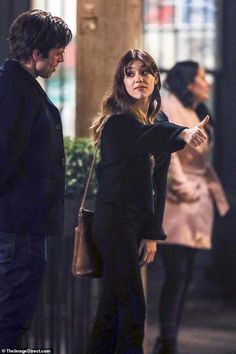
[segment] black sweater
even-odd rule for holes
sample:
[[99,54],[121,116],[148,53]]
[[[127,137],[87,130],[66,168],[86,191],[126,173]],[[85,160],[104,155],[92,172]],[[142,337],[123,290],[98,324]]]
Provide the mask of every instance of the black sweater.
[[[102,134],[101,141],[101,161],[98,167],[98,182],[99,186],[97,198],[97,203],[123,203],[140,207],[149,210],[153,215],[152,233],[149,229],[147,238],[160,239],[165,238],[162,228],[162,223],[165,201],[167,172],[169,161],[170,153],[183,148],[185,144],[182,139],[178,138],[178,134],[185,128],[168,122],[167,118],[162,111],[159,120],[156,124],[145,125],[141,123],[131,114],[118,114],[111,116],[105,124]],[[150,156],[154,156],[156,163],[153,174]]]

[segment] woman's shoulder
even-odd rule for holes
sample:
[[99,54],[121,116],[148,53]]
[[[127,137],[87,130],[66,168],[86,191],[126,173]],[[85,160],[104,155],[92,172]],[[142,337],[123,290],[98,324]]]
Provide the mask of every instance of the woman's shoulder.
[[111,115],[107,120],[104,127],[105,128],[119,127],[120,128],[132,125],[137,125],[141,124],[139,122],[131,113],[127,112],[128,113],[116,113]]
[[121,144],[134,138],[138,133],[142,127],[142,123],[139,122],[132,114],[128,113],[124,113],[120,114],[114,114],[109,117],[104,126],[103,131],[103,139],[107,139],[113,143],[117,142],[117,138]]
[[177,96],[173,93],[168,92],[167,94],[162,97],[161,104],[161,108],[164,112],[173,111],[177,109],[180,109],[185,108],[181,101],[179,100]]
[[135,117],[129,112],[124,112],[122,113],[115,113],[110,116],[107,121],[112,122],[110,121],[124,120],[131,119],[135,119]]
[[199,122],[199,121],[195,112],[192,108],[186,107],[185,107],[175,95],[171,93],[170,93],[162,99],[162,106],[161,108],[168,117],[169,121],[176,124],[184,126],[192,127]]
[[161,109],[158,113],[156,122],[158,123],[165,122],[169,122],[169,120],[166,114],[167,113],[164,113]]

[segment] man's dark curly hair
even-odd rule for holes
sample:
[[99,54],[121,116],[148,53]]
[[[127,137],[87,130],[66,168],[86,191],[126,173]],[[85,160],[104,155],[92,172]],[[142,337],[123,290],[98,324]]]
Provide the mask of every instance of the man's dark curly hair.
[[38,49],[43,56],[47,58],[49,50],[56,48],[66,47],[73,37],[71,31],[67,25],[61,18],[51,15],[51,13],[44,11],[35,9],[35,10],[24,12],[15,19],[10,27],[8,40],[9,46],[10,57],[20,61],[27,61],[32,54],[34,49]]

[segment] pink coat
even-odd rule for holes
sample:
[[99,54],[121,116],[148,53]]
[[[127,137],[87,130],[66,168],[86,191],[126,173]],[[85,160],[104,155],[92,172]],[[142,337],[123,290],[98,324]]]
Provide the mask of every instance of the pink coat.
[[[184,149],[172,154],[168,175],[169,179],[163,226],[167,236],[165,243],[177,244],[197,248],[210,248],[214,213],[213,212],[213,204],[214,202],[221,216],[225,215],[229,208],[222,186],[216,173],[210,162],[212,144],[206,143],[196,149],[194,149],[186,145]],[[192,127],[199,123],[199,119],[195,112],[191,109],[184,107],[180,102],[172,93],[162,99],[162,109],[167,115],[170,121],[177,124]]]

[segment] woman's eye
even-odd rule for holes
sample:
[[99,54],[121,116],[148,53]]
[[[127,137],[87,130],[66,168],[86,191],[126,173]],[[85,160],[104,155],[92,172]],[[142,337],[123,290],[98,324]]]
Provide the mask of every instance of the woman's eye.
[[142,75],[146,76],[150,73],[149,72],[148,70],[143,70]]
[[126,76],[129,77],[133,77],[134,75],[134,73],[132,72],[128,72],[130,71],[126,72]]

